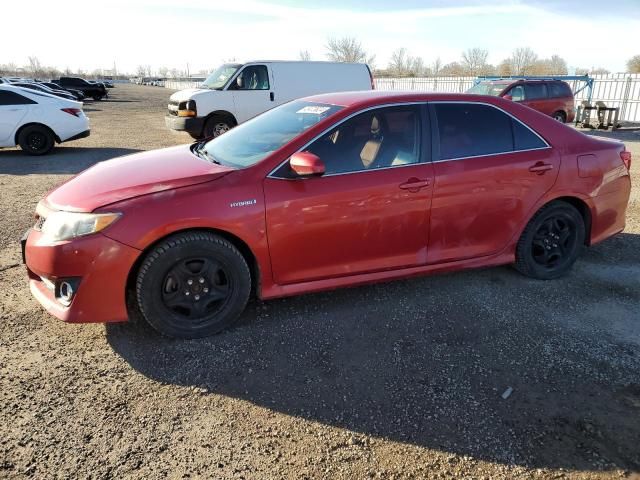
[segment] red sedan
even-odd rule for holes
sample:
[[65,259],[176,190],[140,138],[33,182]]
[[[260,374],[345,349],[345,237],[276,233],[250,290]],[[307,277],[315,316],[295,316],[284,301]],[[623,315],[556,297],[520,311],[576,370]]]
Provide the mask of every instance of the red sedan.
[[251,293],[264,299],[451,270],[513,263],[526,276],[551,280],[568,272],[584,245],[593,245],[623,230],[630,191],[630,154],[621,143],[588,137],[531,109],[497,97],[464,95],[359,92],[322,95],[294,101],[265,113],[219,137],[190,145],[145,152],[99,163],[54,190],[38,204],[35,226],[23,243],[32,294],[54,315],[67,322],[124,322],[135,311],[160,332],[173,337],[193,338],[213,334],[231,325],[245,307]]

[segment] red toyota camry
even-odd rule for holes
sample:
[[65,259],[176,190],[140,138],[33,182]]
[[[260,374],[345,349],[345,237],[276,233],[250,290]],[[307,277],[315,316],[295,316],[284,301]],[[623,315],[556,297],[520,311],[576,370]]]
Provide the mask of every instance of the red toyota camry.
[[265,113],[212,140],[132,155],[99,163],[57,188],[38,204],[35,225],[22,241],[32,294],[55,316],[67,322],[125,322],[135,311],[162,334],[188,339],[213,334],[231,325],[245,307],[251,292],[264,299],[443,271],[511,263],[525,275],[541,279],[557,278],[569,270],[584,245],[592,245],[623,230],[630,191],[630,154],[621,143],[588,137],[531,109],[497,97],[444,94],[359,92],[322,95],[294,101]]

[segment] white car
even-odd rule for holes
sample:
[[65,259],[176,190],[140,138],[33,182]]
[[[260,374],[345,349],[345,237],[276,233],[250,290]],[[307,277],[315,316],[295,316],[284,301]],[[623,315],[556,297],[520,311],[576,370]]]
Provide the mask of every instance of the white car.
[[199,88],[182,90],[171,95],[165,122],[169,129],[188,132],[193,138],[214,137],[247,120],[274,107],[298,98],[324,93],[347,91],[370,90],[374,88],[373,77],[367,64],[305,61],[254,61],[243,64],[224,64],[213,72],[202,84]]
[[57,97],[43,92],[39,92],[18,87],[7,84],[0,84],[0,147],[12,147],[19,145],[28,155],[42,155],[51,151],[56,143],[60,143],[86,137],[90,135],[89,121],[82,109],[83,103]]

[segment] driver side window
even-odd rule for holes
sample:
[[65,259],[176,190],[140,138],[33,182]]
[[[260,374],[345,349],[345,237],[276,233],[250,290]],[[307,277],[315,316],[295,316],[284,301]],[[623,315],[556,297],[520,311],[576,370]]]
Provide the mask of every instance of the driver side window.
[[523,101],[525,98],[523,85],[513,87],[509,92],[509,95],[511,95],[513,101]]
[[265,65],[254,65],[252,66],[245,67],[235,80],[234,90],[269,90],[270,86],[269,81],[268,70]]
[[305,150],[318,156],[325,165],[325,175],[356,172],[419,163],[419,142],[420,120],[419,109],[415,106],[400,106],[376,109],[362,113],[344,122],[314,142]]

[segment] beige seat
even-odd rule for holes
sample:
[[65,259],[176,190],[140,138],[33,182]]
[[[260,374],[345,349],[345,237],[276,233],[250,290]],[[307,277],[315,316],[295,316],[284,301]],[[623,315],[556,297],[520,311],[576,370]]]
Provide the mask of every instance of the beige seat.
[[380,122],[376,116],[373,116],[371,123],[371,137],[364,145],[360,153],[360,158],[364,167],[367,168],[371,167],[375,162],[381,149],[383,137],[381,134]]

